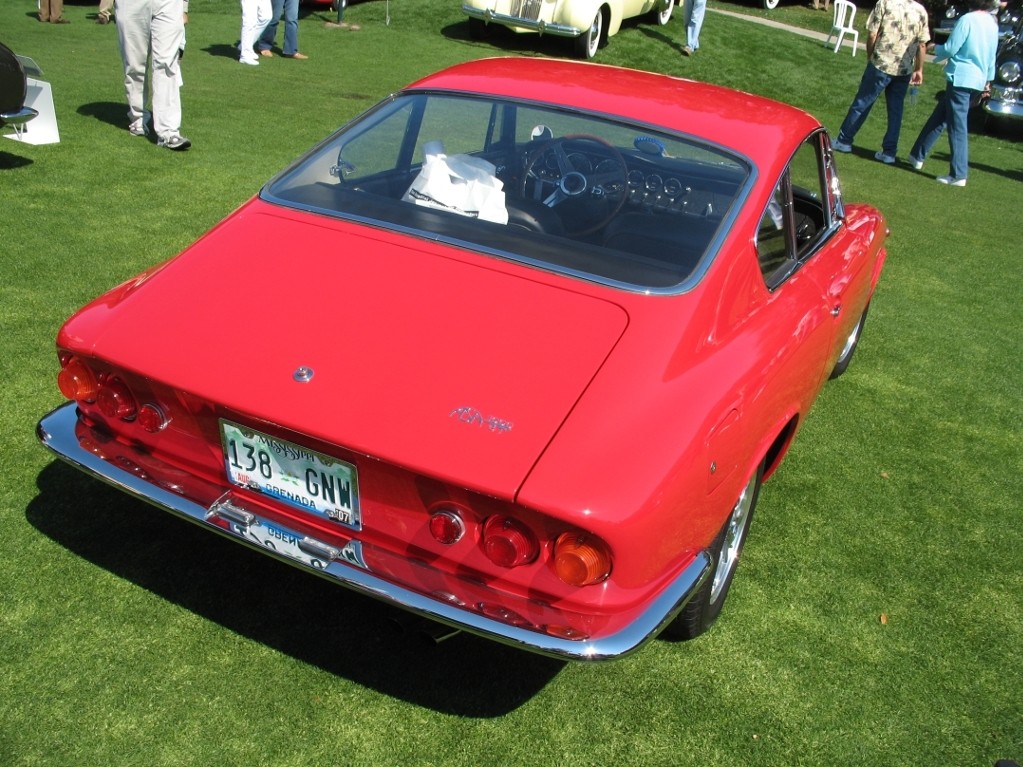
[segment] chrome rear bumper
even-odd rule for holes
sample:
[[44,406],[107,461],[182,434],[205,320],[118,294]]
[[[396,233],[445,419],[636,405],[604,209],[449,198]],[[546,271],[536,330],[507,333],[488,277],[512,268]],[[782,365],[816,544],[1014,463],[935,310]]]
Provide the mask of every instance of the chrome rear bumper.
[[605,636],[579,640],[566,639],[508,624],[454,604],[439,601],[379,577],[365,567],[357,540],[352,547],[330,547],[289,530],[284,530],[299,539],[299,547],[314,560],[315,564],[298,561],[259,545],[248,532],[259,523],[259,515],[246,509],[243,502],[217,495],[216,487],[201,495],[208,495],[209,505],[204,505],[151,481],[144,470],[124,468],[83,447],[76,433],[78,419],[75,404],[67,404],[47,415],[38,423],[37,434],[42,444],[72,466],[131,495],[276,558],[359,592],[387,602],[426,618],[518,648],[561,659],[594,661],[617,658],[635,650],[658,634],[672,620],[704,582],[710,572],[710,558],[702,551],[626,628]]

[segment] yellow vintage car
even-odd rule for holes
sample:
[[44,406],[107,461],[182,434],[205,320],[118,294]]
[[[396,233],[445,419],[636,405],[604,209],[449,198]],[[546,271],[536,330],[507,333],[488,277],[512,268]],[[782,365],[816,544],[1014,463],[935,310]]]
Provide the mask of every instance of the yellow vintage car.
[[596,54],[620,28],[623,20],[646,15],[660,25],[666,25],[671,18],[675,0],[465,0],[461,8],[469,17],[470,33],[477,39],[487,36],[490,24],[498,24],[517,32],[547,34],[574,39],[575,53],[581,58],[592,59]]

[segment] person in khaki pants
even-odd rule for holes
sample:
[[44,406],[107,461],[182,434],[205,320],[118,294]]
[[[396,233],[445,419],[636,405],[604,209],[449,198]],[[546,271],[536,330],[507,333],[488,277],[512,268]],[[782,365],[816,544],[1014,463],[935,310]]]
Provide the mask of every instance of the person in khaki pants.
[[[145,117],[146,80],[148,73],[152,102],[153,129],[157,138],[157,146],[177,151],[187,150],[192,142],[180,134],[182,112],[179,92],[181,86],[180,55],[185,43],[185,24],[187,20],[187,0],[116,0],[115,13],[124,72],[125,93],[128,103],[129,133],[134,136],[148,136],[149,130]],[[147,65],[151,58],[151,73]]]
[[40,0],[39,5],[39,21],[58,24],[67,24],[71,22],[63,17],[63,0]]

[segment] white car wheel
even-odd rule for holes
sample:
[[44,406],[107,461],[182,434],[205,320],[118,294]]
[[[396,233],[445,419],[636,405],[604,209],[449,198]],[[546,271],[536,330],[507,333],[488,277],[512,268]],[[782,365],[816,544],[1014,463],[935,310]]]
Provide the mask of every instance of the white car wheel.
[[595,56],[600,46],[601,40],[603,33],[603,24],[604,20],[602,12],[598,10],[588,30],[578,37],[575,42],[576,52],[580,58],[591,59]]

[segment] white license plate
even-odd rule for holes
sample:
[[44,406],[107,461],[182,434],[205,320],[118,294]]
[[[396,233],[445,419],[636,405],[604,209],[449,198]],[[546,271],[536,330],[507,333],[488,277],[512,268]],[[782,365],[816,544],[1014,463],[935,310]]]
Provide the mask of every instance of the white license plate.
[[310,449],[222,420],[220,424],[226,469],[230,481],[238,485],[273,497],[289,505],[356,529],[360,528],[357,472],[355,466]]

